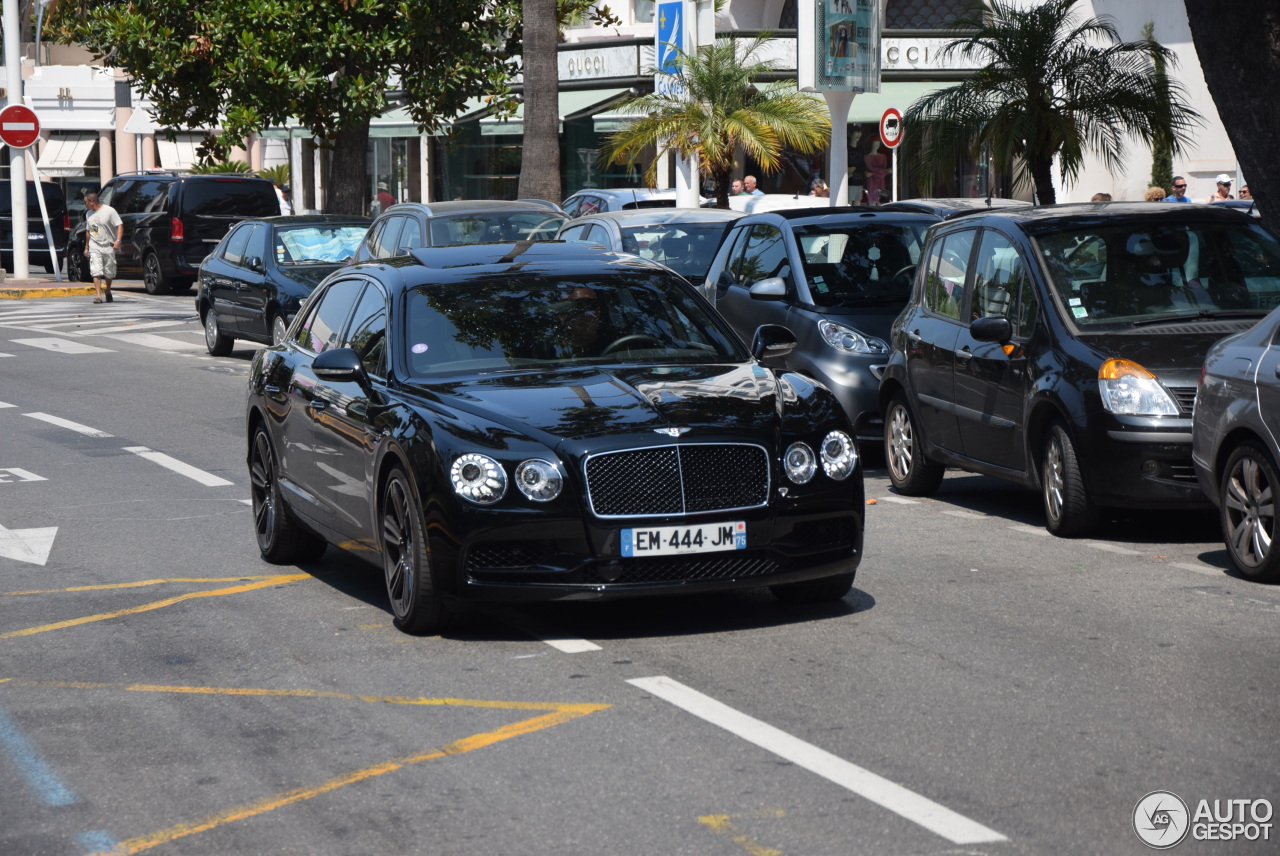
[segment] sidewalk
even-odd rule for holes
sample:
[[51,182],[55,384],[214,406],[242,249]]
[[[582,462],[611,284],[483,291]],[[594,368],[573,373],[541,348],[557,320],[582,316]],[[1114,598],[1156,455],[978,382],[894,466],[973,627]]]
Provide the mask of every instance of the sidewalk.
[[[61,282],[57,281],[52,273],[34,275],[29,278],[20,280],[7,277],[0,283],[0,300],[63,297],[91,297],[96,293],[92,283],[71,282],[64,276]],[[113,285],[113,291],[130,290],[143,287],[139,281],[116,281]]]

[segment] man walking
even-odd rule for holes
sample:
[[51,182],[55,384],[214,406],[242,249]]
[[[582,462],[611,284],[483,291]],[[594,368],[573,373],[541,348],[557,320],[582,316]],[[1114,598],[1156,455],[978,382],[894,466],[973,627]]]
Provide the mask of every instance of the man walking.
[[1186,196],[1187,182],[1183,176],[1173,176],[1172,191],[1168,196],[1164,198],[1164,202],[1190,202],[1190,199]]
[[123,223],[117,211],[109,205],[100,203],[96,193],[88,193],[83,197],[87,209],[91,212],[87,220],[87,238],[84,253],[89,258],[89,268],[97,295],[93,302],[97,304],[114,302],[110,289],[117,270],[115,251],[121,245],[123,234]]

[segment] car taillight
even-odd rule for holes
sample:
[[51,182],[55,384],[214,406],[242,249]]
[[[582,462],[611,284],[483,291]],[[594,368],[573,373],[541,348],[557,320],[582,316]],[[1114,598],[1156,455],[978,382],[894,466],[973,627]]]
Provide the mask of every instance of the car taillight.
[[175,217],[171,219],[171,233],[170,238],[171,242],[182,242],[184,239],[184,228],[182,220]]
[[71,221],[69,213],[64,213],[63,222],[63,226],[64,230],[69,232],[71,229]]
[[1203,384],[1203,382],[1206,376],[1207,368],[1207,364],[1202,364],[1200,376],[1198,383],[1198,386]]

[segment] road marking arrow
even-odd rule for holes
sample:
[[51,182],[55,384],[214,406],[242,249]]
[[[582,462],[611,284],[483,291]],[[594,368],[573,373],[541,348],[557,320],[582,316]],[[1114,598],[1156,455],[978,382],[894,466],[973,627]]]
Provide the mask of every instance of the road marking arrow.
[[37,564],[42,566],[46,564],[58,527],[9,530],[0,525],[0,557],[18,561]]

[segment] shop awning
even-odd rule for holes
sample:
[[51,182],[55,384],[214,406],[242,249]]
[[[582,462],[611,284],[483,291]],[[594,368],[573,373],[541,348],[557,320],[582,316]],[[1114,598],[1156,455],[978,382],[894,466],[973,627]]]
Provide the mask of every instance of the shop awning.
[[168,140],[162,135],[157,135],[155,141],[160,162],[163,168],[174,170],[188,169],[199,161],[196,151],[203,139],[203,134],[185,133],[179,133],[173,141]]
[[[406,137],[419,135],[418,128],[405,107],[399,107],[388,111],[370,122],[370,137]],[[434,133],[438,135],[443,134],[446,127],[451,124],[458,124],[475,120],[491,112],[493,108],[493,100],[485,98],[470,98],[464,105],[461,111],[448,122],[442,123],[441,128]]]
[[886,110],[892,106],[904,113],[918,99],[927,93],[956,85],[952,82],[926,81],[890,81],[882,84],[880,93],[866,93],[855,95],[850,109],[848,122],[855,123],[879,122]]
[[[560,122],[593,116],[602,111],[633,95],[632,89],[627,88],[615,88],[611,89],[564,91],[558,93],[558,117]],[[494,134],[523,134],[523,104],[520,104],[512,116],[501,119],[490,117],[481,118],[481,133],[485,135]]]
[[41,175],[55,177],[72,177],[85,175],[85,164],[98,139],[98,135],[90,132],[77,132],[59,133],[55,132],[42,147],[36,168]]

